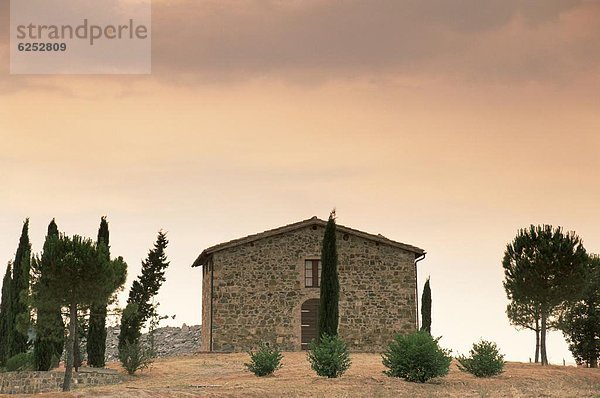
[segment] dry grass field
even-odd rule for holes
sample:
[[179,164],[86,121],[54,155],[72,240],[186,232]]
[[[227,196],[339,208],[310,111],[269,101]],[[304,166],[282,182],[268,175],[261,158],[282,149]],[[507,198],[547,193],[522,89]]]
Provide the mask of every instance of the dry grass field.
[[338,379],[326,379],[315,376],[308,364],[305,353],[285,353],[283,367],[273,377],[259,378],[245,371],[244,364],[247,359],[247,354],[203,354],[158,360],[151,368],[133,377],[125,376],[125,382],[119,385],[82,389],[67,394],[51,393],[36,395],[44,398],[99,397],[118,397],[122,398],[145,397],[319,397],[547,397],[600,397],[600,370],[557,366],[542,367],[534,364],[508,363],[502,376],[486,379],[479,379],[459,371],[454,363],[448,376],[422,384],[409,383],[382,375],[384,369],[378,354],[356,354],[352,355],[353,365],[345,375]]

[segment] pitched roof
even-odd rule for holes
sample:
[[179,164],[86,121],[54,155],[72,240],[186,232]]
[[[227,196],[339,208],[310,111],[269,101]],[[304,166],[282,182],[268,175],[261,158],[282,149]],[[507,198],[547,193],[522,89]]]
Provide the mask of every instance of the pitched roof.
[[[215,245],[204,250],[193,263],[192,267],[196,267],[205,265],[211,254],[227,249],[269,237],[289,232],[309,226],[315,225],[325,227],[328,222],[315,217],[273,229]],[[410,252],[420,255],[425,254],[425,250],[411,245],[394,241],[387,238],[380,234],[376,235],[350,228],[337,224],[336,229],[341,232],[351,234],[369,240],[382,243],[390,246],[397,247]]]

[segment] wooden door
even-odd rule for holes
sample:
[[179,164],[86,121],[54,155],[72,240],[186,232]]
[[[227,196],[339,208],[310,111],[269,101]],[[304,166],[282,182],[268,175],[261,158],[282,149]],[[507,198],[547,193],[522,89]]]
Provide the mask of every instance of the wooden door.
[[308,350],[308,345],[312,340],[317,338],[317,327],[319,304],[319,299],[309,299],[302,304],[301,309],[301,340],[302,350]]

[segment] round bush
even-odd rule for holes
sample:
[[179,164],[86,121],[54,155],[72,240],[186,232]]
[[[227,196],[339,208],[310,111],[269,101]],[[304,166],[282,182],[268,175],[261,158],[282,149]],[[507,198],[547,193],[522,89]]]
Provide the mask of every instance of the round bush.
[[320,376],[331,378],[336,378],[342,375],[350,367],[351,363],[350,356],[345,342],[338,336],[331,336],[323,334],[320,342],[312,341],[309,346],[308,357],[312,369]]
[[438,342],[439,338],[435,339],[425,331],[420,331],[407,335],[396,335],[395,340],[390,343],[386,352],[382,355],[383,361],[383,365],[389,369],[383,373],[389,376],[402,378],[411,382],[419,382],[423,383],[430,379],[447,375],[451,361],[450,352],[439,347]]
[[29,352],[25,353],[21,353],[14,356],[8,359],[6,363],[6,371],[23,371],[34,370],[34,361],[33,354]]
[[283,357],[280,351],[276,347],[271,348],[267,343],[259,343],[259,349],[255,352],[249,352],[251,362],[245,364],[249,371],[260,377],[272,374],[277,369],[281,368],[281,361]]
[[458,363],[458,368],[462,371],[470,373],[477,377],[489,377],[497,375],[503,372],[504,363],[504,355],[500,354],[496,344],[493,342],[482,340],[478,343],[475,343],[470,351],[470,357],[460,356],[457,359]]

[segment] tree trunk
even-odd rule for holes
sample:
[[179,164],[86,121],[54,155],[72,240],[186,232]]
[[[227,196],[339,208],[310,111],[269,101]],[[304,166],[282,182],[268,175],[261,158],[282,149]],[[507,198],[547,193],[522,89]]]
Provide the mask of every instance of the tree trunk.
[[536,331],[535,329],[536,336],[536,340],[535,359],[535,363],[539,363],[540,349],[540,330],[538,325],[536,325]]
[[73,303],[69,306],[70,311],[69,320],[70,318],[69,329],[69,334],[67,339],[66,350],[66,360],[65,375],[63,385],[63,391],[70,391],[73,372],[74,352],[75,335],[77,330],[77,305]]
[[77,321],[75,325],[74,342],[74,354],[73,365],[76,373],[79,369],[82,363],[80,346],[79,331],[79,320],[77,317]]
[[535,322],[536,322],[535,326],[536,340],[535,363],[539,363],[540,345],[540,331],[539,312],[536,311],[536,318]]
[[545,311],[542,311],[541,318],[541,329],[540,342],[541,348],[540,346],[541,356],[541,364],[544,365],[548,365],[548,362],[546,348],[546,343],[547,321],[547,315]]
[[536,305],[534,310],[535,322],[536,344],[535,363],[539,363],[540,351],[540,328],[541,330],[540,321],[540,313],[539,306]]
[[589,363],[589,367],[592,368],[598,368],[598,362],[597,358],[593,357],[591,359]]

